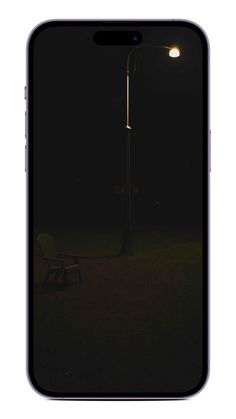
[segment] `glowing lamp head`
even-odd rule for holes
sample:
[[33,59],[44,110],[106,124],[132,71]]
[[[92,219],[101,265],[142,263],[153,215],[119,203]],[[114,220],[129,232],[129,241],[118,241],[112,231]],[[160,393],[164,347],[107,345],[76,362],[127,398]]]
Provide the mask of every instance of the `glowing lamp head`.
[[172,58],[178,58],[180,55],[180,51],[177,47],[173,47],[171,48],[170,48],[169,52],[169,56]]

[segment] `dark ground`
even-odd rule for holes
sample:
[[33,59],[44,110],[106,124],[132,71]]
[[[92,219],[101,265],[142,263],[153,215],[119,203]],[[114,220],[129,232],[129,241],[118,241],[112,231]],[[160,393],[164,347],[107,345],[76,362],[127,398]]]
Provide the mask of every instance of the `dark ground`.
[[[80,259],[82,281],[79,286],[71,275],[69,288],[62,290],[43,290],[39,287],[46,271],[37,248],[35,254],[35,281],[34,306],[35,378],[39,385],[48,391],[89,392],[182,392],[189,391],[197,385],[202,375],[202,251],[201,240],[194,234],[170,234],[158,231],[141,229],[132,236],[134,255],[101,259]],[[99,255],[98,248],[101,255],[115,253],[119,250],[120,236],[116,231],[106,234],[97,232],[85,237],[82,233],[70,235],[70,249],[64,245],[68,242],[65,235],[55,236],[55,240],[60,250],[70,250],[81,255]]]

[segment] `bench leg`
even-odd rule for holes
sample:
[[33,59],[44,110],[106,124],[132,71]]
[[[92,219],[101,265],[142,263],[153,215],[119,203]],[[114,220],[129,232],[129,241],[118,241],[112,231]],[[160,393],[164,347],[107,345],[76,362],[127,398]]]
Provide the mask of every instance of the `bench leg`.
[[63,276],[63,282],[65,286],[68,286],[68,272],[65,270],[64,269]]
[[43,286],[47,286],[49,282],[49,278],[50,278],[52,272],[49,270],[44,280],[43,285]]

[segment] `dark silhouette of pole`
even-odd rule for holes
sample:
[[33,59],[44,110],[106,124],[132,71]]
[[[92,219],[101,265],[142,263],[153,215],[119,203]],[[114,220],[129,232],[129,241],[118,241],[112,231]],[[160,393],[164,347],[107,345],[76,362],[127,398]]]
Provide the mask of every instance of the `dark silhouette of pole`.
[[126,144],[126,160],[125,164],[126,168],[125,172],[125,213],[124,228],[123,245],[121,251],[120,250],[120,255],[131,255],[133,254],[132,250],[131,239],[131,210],[132,206],[131,197],[131,133],[129,129],[127,133]]

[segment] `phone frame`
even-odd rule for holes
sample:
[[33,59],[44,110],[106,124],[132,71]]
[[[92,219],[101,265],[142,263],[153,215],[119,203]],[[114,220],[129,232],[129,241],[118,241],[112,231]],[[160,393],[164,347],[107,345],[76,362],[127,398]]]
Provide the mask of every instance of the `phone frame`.
[[[27,229],[26,233],[27,239],[26,258],[27,274],[26,283],[27,314],[27,340],[26,344],[27,348],[26,360],[27,370],[27,377],[30,384],[35,391],[42,395],[52,399],[81,400],[167,400],[185,399],[191,396],[198,394],[205,386],[209,377],[209,278],[210,274],[209,263],[209,241],[210,231],[209,226],[210,204],[210,172],[211,168],[210,157],[210,140],[209,73],[209,41],[206,34],[201,27],[192,21],[184,20],[176,20],[171,20],[52,20],[44,21],[35,27],[31,32],[28,38],[26,56],[26,85],[25,90],[26,108],[25,135],[26,139],[25,154],[25,158],[27,206],[26,221]],[[82,393],[60,394],[52,392],[47,392],[38,385],[34,377],[33,370],[33,301],[32,297],[33,291],[33,284],[31,280],[33,271],[33,204],[32,200],[33,178],[32,174],[33,164],[33,151],[32,136],[34,111],[33,104],[32,90],[33,62],[33,47],[34,41],[39,32],[48,27],[55,26],[79,26],[91,26],[95,25],[104,28],[108,26],[120,27],[125,26],[135,27],[142,26],[159,26],[171,27],[180,26],[190,28],[196,32],[202,40],[203,52],[203,123],[204,130],[203,147],[203,205],[204,209],[203,214],[203,326],[203,372],[202,377],[198,385],[192,390],[188,392],[172,394],[166,393],[100,393]]]

